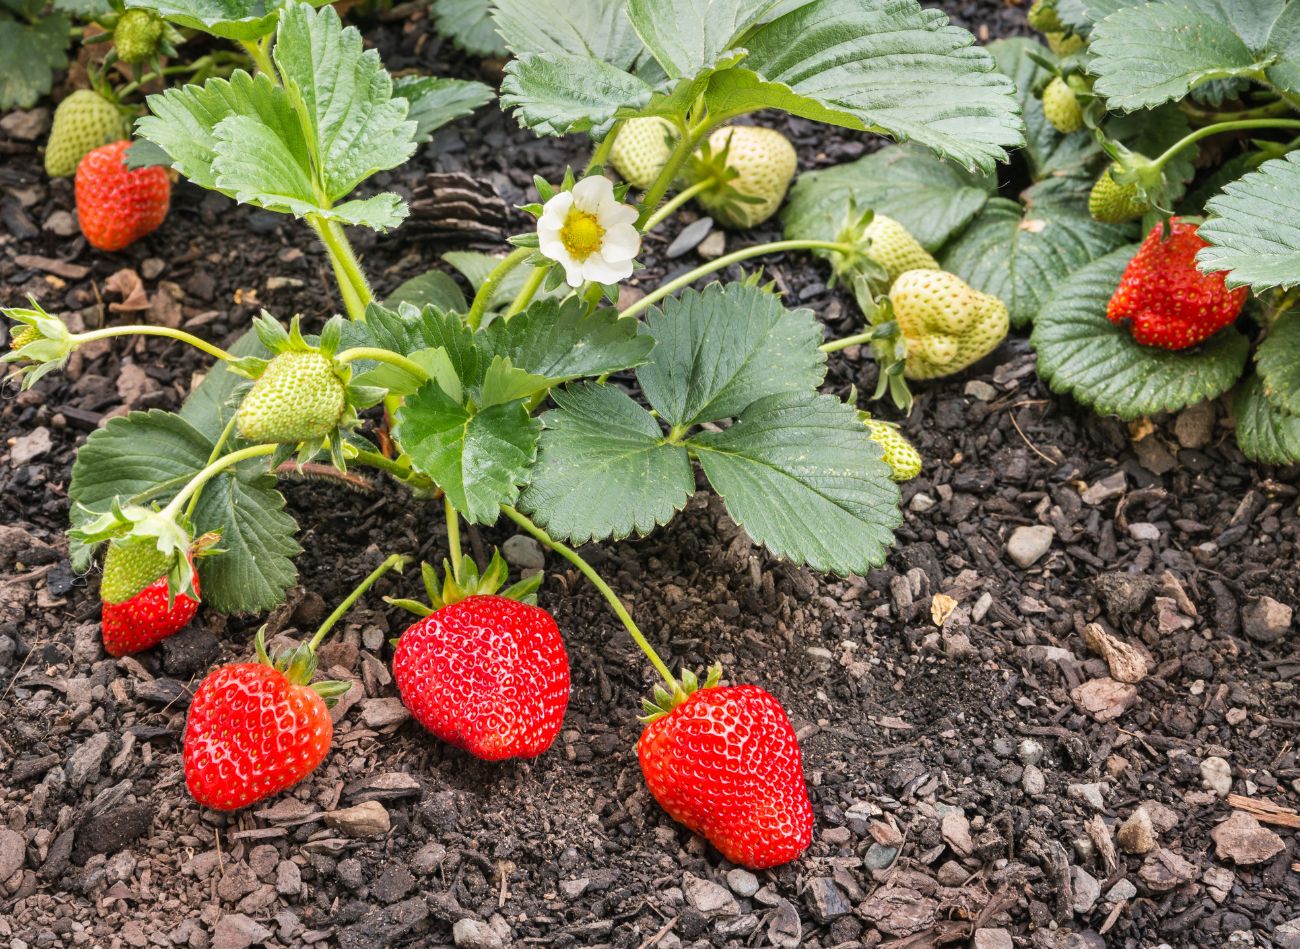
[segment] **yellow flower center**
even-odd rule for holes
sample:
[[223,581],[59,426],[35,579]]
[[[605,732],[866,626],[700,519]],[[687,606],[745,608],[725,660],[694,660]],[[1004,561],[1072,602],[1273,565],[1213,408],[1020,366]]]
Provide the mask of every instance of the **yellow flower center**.
[[599,223],[595,214],[575,208],[569,209],[560,232],[561,241],[568,252],[576,261],[581,262],[600,250],[605,230]]

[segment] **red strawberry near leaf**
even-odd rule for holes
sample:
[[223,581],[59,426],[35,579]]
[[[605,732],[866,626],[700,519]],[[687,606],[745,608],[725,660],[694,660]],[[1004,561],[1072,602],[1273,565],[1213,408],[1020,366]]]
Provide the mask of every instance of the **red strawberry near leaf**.
[[[101,585],[101,621],[104,646],[109,655],[117,657],[149,649],[187,626],[197,613],[199,601],[183,593],[171,594],[165,570],[145,588],[121,601],[111,602],[104,590],[109,587],[110,572],[121,569],[115,564],[127,555],[118,544],[111,544],[105,562],[104,581]],[[195,572],[192,586],[197,597],[200,593],[199,578]],[[189,554],[191,569],[193,561]]]
[[504,562],[497,553],[481,578],[472,558],[464,557],[459,582],[449,568],[442,591],[436,589],[436,573],[426,564],[423,572],[433,609],[408,601],[393,601],[426,616],[407,629],[397,641],[393,662],[394,677],[404,704],[424,727],[442,740],[486,761],[536,757],[548,749],[559,733],[569,698],[570,678],[567,653],[555,621],[548,612],[527,602],[541,581],[539,575],[495,596],[507,573]]
[[82,158],[77,168],[75,178],[76,211],[83,234],[92,246],[103,251],[118,251],[155,230],[163,223],[169,208],[170,184],[166,169],[159,166],[130,169],[125,163],[125,152],[132,142],[123,140],[96,148]]
[[190,793],[200,805],[225,812],[240,809],[294,786],[312,773],[329,753],[334,728],[328,708],[351,687],[349,682],[312,680],[317,665],[316,650],[329,631],[355,601],[389,569],[402,569],[407,559],[394,554],[381,564],[324,622],[311,641],[273,659],[267,653],[263,627],[256,636],[256,661],[227,664],[209,673],[200,684],[190,706],[183,742],[185,780]]
[[716,686],[721,669],[715,665],[702,688],[690,672],[683,674],[681,688],[671,697],[662,688],[656,695],[657,704],[647,703],[647,723],[636,748],[649,791],[672,818],[710,841],[730,861],[755,869],[771,868],[797,858],[811,842],[814,818],[803,775],[801,753],[793,727],[780,703],[766,691],[753,685]]
[[1230,291],[1225,287],[1225,273],[1204,274],[1196,267],[1196,253],[1208,244],[1198,235],[1196,223],[1175,219],[1170,222],[1170,235],[1164,239],[1162,225],[1158,224],[1150,231],[1137,253],[1129,263],[1109,303],[1107,317],[1113,324],[1128,324],[1134,340],[1140,344],[1174,351],[1189,348],[1207,339],[1236,320],[1244,304],[1248,291],[1245,287]]

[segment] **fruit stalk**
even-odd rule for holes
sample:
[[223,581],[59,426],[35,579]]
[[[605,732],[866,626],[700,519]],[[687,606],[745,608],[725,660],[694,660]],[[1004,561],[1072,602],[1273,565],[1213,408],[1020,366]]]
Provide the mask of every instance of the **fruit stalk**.
[[379,348],[365,347],[356,347],[345,351],[335,356],[335,362],[346,363],[358,360],[370,360],[387,363],[410,373],[423,380],[428,381],[430,377],[427,371],[417,363],[407,357],[395,352]]
[[411,560],[411,558],[396,554],[390,556],[364,579],[335,609],[325,620],[308,644],[309,650],[313,652],[318,648],[333,627],[364,594],[387,572],[395,568],[400,572]]
[[706,178],[677,193],[649,216],[641,227],[643,233],[651,230],[687,202],[700,193],[714,187],[716,183],[715,178]]
[[450,499],[444,494],[446,522],[449,551],[451,557],[453,577],[458,584],[462,581],[463,573],[463,556],[460,538],[458,513]]
[[[237,414],[232,413],[213,447],[206,464],[211,465],[219,458],[227,442],[236,429],[238,418]],[[186,520],[192,520],[200,499],[200,494],[196,492],[191,497],[186,507],[185,514]]]
[[196,474],[162,511],[162,516],[174,518],[180,513],[182,507],[214,477],[222,471],[251,458],[273,454],[280,446],[273,444],[260,444],[238,450],[211,463]]
[[823,353],[833,353],[858,345],[868,344],[878,337],[875,329],[856,334],[822,344],[819,348]]
[[616,122],[605,138],[594,151],[585,169],[584,176],[591,174],[598,167],[602,167],[608,164],[609,156],[618,135],[623,126],[623,122]]
[[532,248],[521,247],[516,249],[500,260],[489,273],[475,295],[466,318],[467,323],[471,329],[478,330],[486,311],[488,303],[505,277],[527,259],[533,252]]
[[308,215],[309,224],[317,234],[326,248],[349,318],[355,321],[364,321],[366,309],[373,299],[373,293],[342,227],[337,222],[323,220],[313,215]]
[[235,358],[227,351],[185,331],[160,326],[132,325],[109,327],[72,335],[71,339],[75,346],[98,340],[121,336],[134,335],[166,337],[188,344],[219,360],[230,361]]
[[1227,121],[1205,126],[1192,132],[1171,146],[1162,154],[1153,160],[1151,167],[1156,172],[1160,171],[1178,152],[1202,139],[1218,134],[1232,131],[1273,128],[1293,128],[1300,129],[1300,120],[1290,119],[1247,119],[1245,120]]
[[564,544],[551,538],[549,534],[520,512],[507,505],[501,505],[503,513],[542,544],[562,556],[576,567],[605,598],[636,644],[642,651],[669,688],[670,692],[676,693],[682,686],[645,637],[618,596],[590,565],[576,551]]
[[540,288],[545,277],[549,270],[549,266],[537,266],[533,271],[529,278],[503,315],[503,319],[508,319],[520,312],[530,303]]
[[277,74],[268,52],[268,44],[270,37],[263,41],[247,41],[241,40],[240,44],[253,61],[259,71],[273,79],[277,79]]
[[839,242],[805,239],[801,240],[786,240],[757,245],[741,249],[713,260],[663,285],[620,312],[620,318],[635,316],[660,300],[710,274],[744,260],[763,255],[795,250],[829,250],[847,254],[855,251],[852,245]]

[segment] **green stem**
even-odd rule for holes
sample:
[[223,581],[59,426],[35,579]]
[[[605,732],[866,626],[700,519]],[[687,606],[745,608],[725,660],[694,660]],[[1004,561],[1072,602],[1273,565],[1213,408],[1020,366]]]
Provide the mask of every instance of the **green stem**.
[[325,220],[313,215],[307,215],[309,223],[327,249],[344,304],[350,318],[355,321],[363,321],[367,307],[373,299],[373,293],[342,227],[338,222]]
[[431,377],[425,368],[407,357],[393,351],[374,347],[356,347],[344,351],[334,357],[336,362],[346,363],[358,360],[370,360],[390,364],[411,374],[424,381],[428,381]]
[[1202,109],[1188,99],[1178,104],[1180,108],[1191,120],[1209,124],[1227,121],[1268,118],[1287,115],[1294,107],[1283,98],[1266,104],[1239,110],[1226,111]]
[[741,249],[713,260],[663,285],[620,312],[619,317],[633,317],[665,297],[693,283],[703,277],[741,261],[762,255],[795,250],[813,250],[820,249],[849,253],[853,251],[852,245],[837,242],[807,239],[779,241]]
[[462,575],[462,564],[463,556],[460,538],[459,521],[459,516],[450,498],[444,494],[446,522],[448,538],[448,545],[452,563],[453,577],[457,584],[461,583]]
[[[210,465],[218,459],[226,443],[234,432],[238,418],[237,413],[232,413],[231,417],[223,429],[208,458],[206,464]],[[200,497],[200,492],[195,492],[191,497],[186,509],[185,516],[187,520],[192,518],[197,507]]]
[[690,186],[674,195],[647,218],[642,227],[643,232],[647,232],[652,229],[692,198],[715,185],[715,178],[708,178]]
[[508,320],[528,306],[542,285],[543,281],[550,270],[549,264],[536,267],[504,314],[504,318]]
[[504,278],[533,254],[532,248],[521,247],[514,250],[498,262],[492,269],[476,292],[466,319],[467,325],[476,330],[480,326],[489,304]]
[[611,129],[604,139],[593,152],[584,172],[584,177],[592,173],[597,166],[602,167],[607,164],[609,156],[616,138],[623,126],[623,122],[618,122]]
[[857,345],[861,345],[871,342],[874,336],[874,331],[868,331],[824,343],[818,348],[825,353],[833,353]]
[[276,80],[276,72],[269,55],[268,48],[262,41],[241,41],[240,44],[254,62],[258,70]]
[[503,505],[501,509],[507,516],[538,541],[570,562],[590,581],[605,598],[633,639],[668,686],[670,691],[680,690],[680,684],[668,667],[649,643],[617,595],[590,565],[575,551],[566,545],[552,538],[528,518],[510,506]]
[[192,496],[196,494],[214,477],[222,471],[252,458],[273,454],[279,446],[274,444],[259,444],[235,451],[211,463],[195,475],[161,512],[166,517],[175,518],[182,507]]
[[212,54],[208,54],[196,60],[192,63],[176,65],[152,71],[129,83],[116,92],[119,99],[123,98],[142,86],[158,78],[185,73],[197,73],[216,62]]
[[165,337],[188,344],[222,361],[230,361],[236,359],[232,354],[198,337],[183,331],[160,326],[146,325],[129,325],[105,328],[72,335],[73,342],[77,345],[114,337],[134,335]]
[[359,463],[385,472],[412,487],[421,488],[433,488],[433,482],[425,476],[377,452],[360,449],[356,453],[355,460]]
[[1250,119],[1246,120],[1223,122],[1203,127],[1192,132],[1169,148],[1152,162],[1153,171],[1158,171],[1180,151],[1202,139],[1218,134],[1241,130],[1276,128],[1300,128],[1300,120],[1290,119]]
[[342,601],[322,624],[308,645],[308,649],[314,653],[331,629],[375,582],[390,570],[396,568],[400,571],[410,561],[407,557],[395,554],[390,556],[378,567],[373,571]]

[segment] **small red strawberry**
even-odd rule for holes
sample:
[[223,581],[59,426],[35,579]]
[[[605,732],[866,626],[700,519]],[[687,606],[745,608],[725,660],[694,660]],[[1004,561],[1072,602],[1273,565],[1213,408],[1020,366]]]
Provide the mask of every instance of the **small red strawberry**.
[[798,857],[811,842],[814,819],[803,776],[801,754],[796,735],[780,703],[763,689],[750,685],[719,687],[712,685],[720,671],[715,669],[703,687],[693,692],[694,676],[684,676],[688,695],[668,710],[647,704],[647,710],[654,709],[637,745],[638,756],[648,788],[670,817],[707,838],[728,860],[757,870],[777,866]]
[[165,218],[169,207],[170,185],[166,170],[159,165],[131,170],[125,165],[124,154],[131,142],[124,140],[99,147],[86,154],[77,167],[75,185],[77,214],[83,234],[91,245],[102,251],[117,251],[157,229]]
[[549,748],[559,733],[569,697],[570,679],[567,652],[551,614],[535,606],[497,595],[472,595],[437,609],[407,629],[398,640],[393,661],[394,676],[403,702],[421,724],[439,738],[479,758],[490,761],[537,756]]
[[[102,634],[105,648],[110,656],[120,656],[145,650],[152,647],[185,627],[196,616],[199,601],[183,593],[176,593],[169,604],[169,583],[167,575],[160,575],[155,581],[128,599],[116,603],[103,600],[101,614]],[[193,576],[194,593],[199,596],[199,578],[197,572]],[[114,556],[110,547],[109,558]]]
[[1173,219],[1169,239],[1162,239],[1162,227],[1158,223],[1149,233],[1137,253],[1129,263],[1109,303],[1107,317],[1114,324],[1128,323],[1133,337],[1139,344],[1170,350],[1180,350],[1196,345],[1235,321],[1244,304],[1248,290],[1244,287],[1230,291],[1225,288],[1225,273],[1204,274],[1196,268],[1197,251],[1208,245],[1198,236],[1196,224]]

